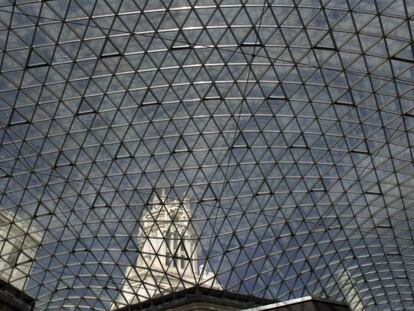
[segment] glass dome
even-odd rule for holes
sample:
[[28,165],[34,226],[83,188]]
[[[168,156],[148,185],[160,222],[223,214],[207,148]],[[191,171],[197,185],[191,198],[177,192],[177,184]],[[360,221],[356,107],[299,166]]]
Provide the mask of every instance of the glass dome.
[[[414,310],[413,220],[414,214],[414,137],[413,26],[414,2],[403,0],[282,0],[278,1],[158,0],[2,1],[0,11],[1,68],[0,79],[0,207],[1,225],[0,277],[36,299],[36,310],[87,309],[106,310],[129,303],[123,290],[138,262],[152,272],[153,262],[158,262],[158,274],[173,286],[161,288],[160,282],[150,282],[151,292],[161,294],[198,284],[232,292],[281,301],[311,295],[346,301],[356,310]],[[128,286],[129,296],[150,300],[153,294],[142,295],[134,286]],[[163,218],[154,215],[154,210],[164,210]],[[153,224],[147,235],[144,220]]]

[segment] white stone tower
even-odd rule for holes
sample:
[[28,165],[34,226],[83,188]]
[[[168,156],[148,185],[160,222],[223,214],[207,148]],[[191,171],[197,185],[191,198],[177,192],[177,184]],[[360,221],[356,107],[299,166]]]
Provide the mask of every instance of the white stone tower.
[[135,266],[129,267],[126,272],[126,277],[122,289],[111,309],[142,302],[152,297],[192,287],[196,285],[221,289],[213,273],[207,272],[197,265],[197,235],[191,220],[191,213],[188,198],[182,202],[175,200],[168,200],[164,192],[160,195],[155,194],[147,209],[142,214],[138,236],[139,252]]

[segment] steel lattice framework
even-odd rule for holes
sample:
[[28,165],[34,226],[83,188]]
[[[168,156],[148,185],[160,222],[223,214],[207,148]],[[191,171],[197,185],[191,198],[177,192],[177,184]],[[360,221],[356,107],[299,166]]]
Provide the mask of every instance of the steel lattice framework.
[[[25,292],[36,298],[36,309],[109,309],[122,290],[127,268],[135,265],[140,248],[138,237],[140,219],[152,198],[163,192],[170,200],[189,201],[191,221],[197,236],[197,264],[208,268],[224,290],[272,299],[285,300],[311,294],[334,299],[360,300],[366,310],[414,310],[414,194],[414,111],[413,0],[244,0],[131,1],[114,0],[2,1],[0,5],[0,209],[3,214],[1,245],[13,244],[13,252],[3,245],[0,259],[11,264],[24,284]],[[21,268],[25,242],[29,238],[37,245],[36,256],[26,254],[25,269]],[[13,283],[9,268],[7,278]]]

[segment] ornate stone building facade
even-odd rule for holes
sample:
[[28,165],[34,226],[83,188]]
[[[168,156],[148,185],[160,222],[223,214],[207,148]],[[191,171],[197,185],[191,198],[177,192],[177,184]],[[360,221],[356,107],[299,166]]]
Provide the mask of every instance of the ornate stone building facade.
[[191,211],[188,198],[181,202],[175,199],[169,200],[163,191],[161,195],[155,194],[147,209],[142,214],[138,236],[139,252],[135,266],[129,267],[126,272],[126,278],[122,290],[111,309],[144,301],[152,297],[177,291],[197,285],[222,289],[212,272],[207,272],[204,266],[198,266],[197,237],[196,231],[191,219]]

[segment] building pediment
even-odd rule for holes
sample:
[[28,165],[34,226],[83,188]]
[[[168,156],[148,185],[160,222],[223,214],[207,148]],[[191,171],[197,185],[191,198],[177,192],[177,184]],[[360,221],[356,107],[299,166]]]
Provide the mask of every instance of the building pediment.
[[260,306],[272,303],[274,301],[247,295],[242,295],[217,289],[199,286],[195,286],[180,291],[157,297],[153,297],[152,299],[134,305],[126,306],[117,310],[122,311],[133,310],[163,311],[169,310],[174,311],[229,311],[242,310],[251,307]]

